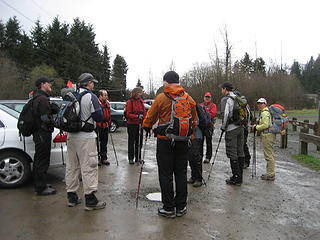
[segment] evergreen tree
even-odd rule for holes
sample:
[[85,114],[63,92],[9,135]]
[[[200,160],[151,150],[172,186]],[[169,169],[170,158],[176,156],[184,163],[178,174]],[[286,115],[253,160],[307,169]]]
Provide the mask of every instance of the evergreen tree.
[[33,49],[32,42],[28,35],[25,33],[24,32],[21,36],[21,39],[19,45],[17,46],[16,57],[16,62],[22,66],[26,69],[30,69],[33,64]]
[[143,89],[143,87],[140,79],[139,77],[136,85],[136,87],[139,87]]
[[15,61],[17,60],[18,55],[17,50],[18,52],[18,45],[20,44],[21,40],[21,32],[20,27],[21,29],[19,22],[15,16],[13,18],[9,18],[9,19],[6,24],[5,36],[4,43],[4,48],[10,57]]
[[99,88],[104,89],[108,89],[110,86],[110,77],[111,73],[110,58],[107,45],[105,43],[103,46],[103,51],[101,55],[102,59],[102,70],[99,84]]
[[5,42],[5,26],[0,19],[0,50],[4,50]]
[[34,27],[31,32],[31,38],[33,46],[34,51],[33,57],[33,61],[34,65],[38,65],[45,62],[46,58],[49,57],[47,52],[46,54],[45,50],[46,38],[46,34],[42,26],[41,25],[39,20],[37,20]]
[[265,64],[265,60],[264,62],[263,58],[259,57],[261,58],[254,59],[256,60],[253,63],[253,72],[256,73],[262,74],[265,75],[266,73]]
[[245,53],[244,57],[240,61],[240,68],[243,73],[250,74],[252,71],[253,73],[253,63],[248,53]]
[[114,99],[120,100],[124,100],[125,96],[126,84],[126,76],[128,69],[127,63],[123,57],[119,55],[116,55],[116,57],[114,60],[113,65],[111,78],[112,82],[112,86],[113,90],[117,90],[116,91],[112,93]]
[[302,76],[302,72],[301,65],[298,63],[300,62],[298,62],[294,60],[294,61],[290,69],[290,75],[295,75],[300,81]]

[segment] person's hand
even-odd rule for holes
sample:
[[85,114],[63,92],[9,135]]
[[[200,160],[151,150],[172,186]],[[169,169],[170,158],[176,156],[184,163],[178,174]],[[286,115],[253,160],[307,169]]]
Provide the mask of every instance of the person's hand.
[[225,132],[225,129],[221,127],[221,131],[224,132]]
[[145,129],[146,135],[146,139],[149,135],[149,139],[151,135],[151,130],[152,128],[147,127],[143,127],[144,131]]
[[256,124],[255,124],[253,125],[252,125],[251,129],[255,134],[256,130]]

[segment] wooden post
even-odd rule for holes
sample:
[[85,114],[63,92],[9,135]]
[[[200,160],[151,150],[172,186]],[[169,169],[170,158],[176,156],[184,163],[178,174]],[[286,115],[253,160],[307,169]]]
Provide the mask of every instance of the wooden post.
[[[320,136],[320,92],[319,90],[318,97],[318,119],[317,126],[315,135]],[[317,151],[320,151],[320,146],[317,146]]]
[[281,133],[280,138],[280,148],[284,149],[287,148],[287,136],[288,138],[287,134],[287,130],[286,128],[285,133],[283,136]]
[[297,131],[297,123],[296,125],[297,118],[293,117],[292,120],[293,120],[292,125],[292,129],[293,131]]
[[[308,143],[306,142],[301,141],[300,144],[300,154],[302,154],[307,155],[308,153]],[[300,131],[303,133],[309,133],[309,130],[308,125],[304,125],[304,126]],[[309,120],[304,120],[305,123],[309,123]]]

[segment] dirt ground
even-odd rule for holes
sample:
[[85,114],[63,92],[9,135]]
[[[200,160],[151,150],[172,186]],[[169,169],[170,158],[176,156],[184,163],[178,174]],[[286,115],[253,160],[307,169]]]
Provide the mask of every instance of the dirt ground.
[[[297,133],[289,132],[288,149],[279,149],[279,135],[275,148],[276,170],[276,179],[273,183],[260,180],[259,176],[265,172],[265,165],[260,138],[257,139],[257,177],[251,177],[251,167],[244,172],[244,183],[241,187],[225,185],[225,181],[231,174],[229,161],[226,157],[224,141],[221,143],[211,177],[206,186],[199,188],[188,187],[188,213],[181,218],[169,219],[158,216],[157,209],[162,203],[146,199],[147,193],[160,192],[155,154],[156,139],[152,138],[147,142],[145,158],[146,162],[142,177],[139,205],[136,210],[135,202],[140,166],[127,164],[127,137],[126,128],[120,128],[113,136],[118,154],[119,166],[116,165],[111,145],[108,154],[111,165],[100,167],[99,172],[99,191],[97,196],[107,202],[106,209],[88,212],[84,211],[84,203],[72,208],[67,207],[64,179],[64,168],[50,169],[49,174],[49,180],[57,190],[57,194],[53,196],[36,196],[33,191],[32,182],[23,188],[15,189],[0,189],[0,240],[14,240],[18,239],[31,240],[42,240],[117,239],[220,239],[235,240],[244,239],[249,240],[282,239],[320,239],[320,188],[319,181],[320,173],[308,169],[302,166],[290,157],[292,153],[298,153],[299,147]],[[220,134],[220,130],[216,130],[213,141],[213,154],[215,152]],[[206,181],[211,164],[205,164],[203,175]],[[249,146],[252,151],[252,134],[249,134]],[[315,148],[310,145],[310,150],[313,154],[317,154]],[[83,197],[82,188],[78,194]],[[218,123],[217,129],[221,129]],[[187,175],[190,176],[190,168]]]

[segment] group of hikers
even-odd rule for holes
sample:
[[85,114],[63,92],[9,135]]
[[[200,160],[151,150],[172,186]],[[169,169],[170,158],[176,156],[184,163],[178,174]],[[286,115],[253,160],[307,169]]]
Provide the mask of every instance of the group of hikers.
[[[163,206],[158,208],[158,214],[169,218],[180,217],[187,213],[187,183],[191,184],[195,187],[201,187],[204,182],[202,175],[202,163],[210,163],[212,156],[212,140],[215,126],[216,106],[212,101],[212,96],[210,92],[204,93],[204,101],[198,105],[179,83],[179,75],[174,71],[169,71],[163,75],[164,91],[157,95],[150,109],[146,112],[141,96],[143,92],[141,88],[134,88],[131,93],[125,109],[125,116],[127,120],[128,146],[128,164],[143,163],[141,156],[144,134],[146,139],[153,133],[157,138],[156,155],[161,195]],[[78,88],[81,125],[79,131],[69,132],[67,140],[67,155],[65,176],[68,206],[72,207],[82,203],[77,194],[81,179],[85,198],[85,210],[93,210],[105,208],[106,203],[97,199],[95,194],[98,189],[98,164],[110,165],[107,155],[108,132],[111,121],[111,115],[107,90],[99,90],[97,97],[92,91],[97,80],[89,73],[82,73],[78,79]],[[225,139],[226,154],[230,161],[232,176],[225,181],[230,185],[240,186],[243,182],[243,169],[248,167],[250,163],[250,154],[247,144],[249,126],[254,133],[261,132],[265,158],[267,162],[267,171],[260,179],[275,180],[273,148],[276,135],[268,130],[271,124],[271,118],[265,97],[258,99],[257,104],[260,114],[256,124],[249,124],[252,114],[244,96],[239,91],[234,91],[232,83],[226,82],[219,85],[223,97],[221,101],[221,111],[222,123],[219,144],[224,133]],[[55,125],[53,115],[62,110],[49,103],[49,92],[51,91],[52,79],[41,77],[36,82],[37,90],[33,97],[34,110],[39,126],[32,135],[35,143],[35,151],[33,168],[35,192],[39,195],[48,195],[55,194],[56,190],[45,180],[50,161],[51,134]],[[188,161],[191,169],[191,176],[187,179],[187,169]],[[204,116],[209,116],[209,122],[203,127]],[[206,142],[206,151],[204,155],[204,142]],[[241,106],[244,101],[245,109]]]

